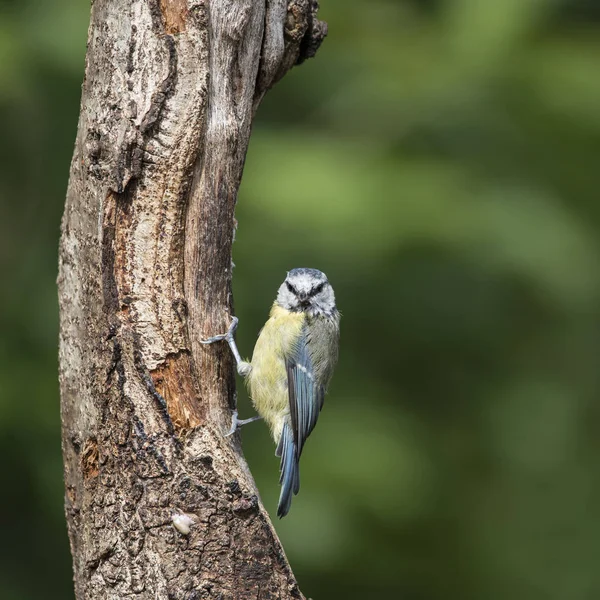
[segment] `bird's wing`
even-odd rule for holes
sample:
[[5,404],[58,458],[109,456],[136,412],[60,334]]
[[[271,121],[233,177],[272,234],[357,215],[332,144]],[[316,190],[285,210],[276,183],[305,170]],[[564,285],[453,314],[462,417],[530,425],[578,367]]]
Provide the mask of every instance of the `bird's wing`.
[[294,440],[297,451],[299,457],[305,442],[315,426],[324,401],[325,389],[318,381],[308,349],[308,328],[304,327],[294,351],[286,360],[288,383],[288,391],[290,411]]

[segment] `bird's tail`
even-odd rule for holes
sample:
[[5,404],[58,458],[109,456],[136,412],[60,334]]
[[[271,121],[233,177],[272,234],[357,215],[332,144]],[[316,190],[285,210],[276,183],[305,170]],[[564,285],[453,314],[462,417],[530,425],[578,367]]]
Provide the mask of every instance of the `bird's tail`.
[[292,499],[292,494],[298,494],[300,485],[299,474],[299,459],[294,441],[293,433],[291,427],[286,423],[283,427],[281,437],[276,450],[276,456],[281,457],[280,468],[280,479],[281,489],[277,512],[278,517],[284,517],[289,511]]

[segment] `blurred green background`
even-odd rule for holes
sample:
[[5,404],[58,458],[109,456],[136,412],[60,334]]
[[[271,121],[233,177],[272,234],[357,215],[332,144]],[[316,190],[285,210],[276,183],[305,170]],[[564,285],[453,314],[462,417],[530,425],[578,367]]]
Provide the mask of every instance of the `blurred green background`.
[[[408,600],[597,600],[600,596],[600,435],[600,201],[600,3],[589,0],[322,0],[321,17],[329,22],[331,32],[316,58],[294,70],[266,96],[253,134],[237,212],[240,225],[234,249],[236,308],[240,317],[239,346],[247,356],[287,269],[305,265],[325,270],[334,286],[343,316],[340,363],[318,427],[306,447],[302,467],[303,484],[289,517],[275,523],[305,594],[315,600],[397,598]],[[0,597],[4,600],[72,598],[70,557],[64,521],[57,376],[57,305],[55,283],[59,228],[77,122],[89,10],[88,0],[0,0],[0,451],[2,470],[0,505]],[[277,458],[264,425],[244,429],[244,446],[267,508],[274,514],[277,500]],[[242,399],[242,414],[251,414],[248,400]]]

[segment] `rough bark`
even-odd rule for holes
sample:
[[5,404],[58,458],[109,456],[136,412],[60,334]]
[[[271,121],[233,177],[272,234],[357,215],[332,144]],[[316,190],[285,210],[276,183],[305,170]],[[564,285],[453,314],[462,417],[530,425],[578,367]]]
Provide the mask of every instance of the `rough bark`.
[[[75,593],[78,599],[303,598],[241,454],[238,437],[223,438],[230,421],[235,386],[232,362],[225,344],[202,347],[198,339],[226,330],[231,318],[231,248],[235,224],[234,209],[255,109],[268,88],[293,65],[314,54],[327,29],[316,17],[317,2],[310,0],[93,0],[80,118],[62,226],[59,279],[60,321],[60,379],[67,522],[74,564]],[[193,520],[188,536],[173,525],[173,516],[187,514]]]

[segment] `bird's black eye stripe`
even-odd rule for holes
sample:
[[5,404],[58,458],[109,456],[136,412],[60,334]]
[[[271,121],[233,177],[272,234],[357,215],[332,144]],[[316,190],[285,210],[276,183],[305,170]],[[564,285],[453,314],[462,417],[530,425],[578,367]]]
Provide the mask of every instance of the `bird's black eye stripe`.
[[315,295],[319,293],[323,290],[324,287],[326,282],[321,282],[321,283],[312,289],[310,294],[311,296]]
[[293,285],[286,281],[286,285],[288,290],[295,295],[297,295],[297,292]]

